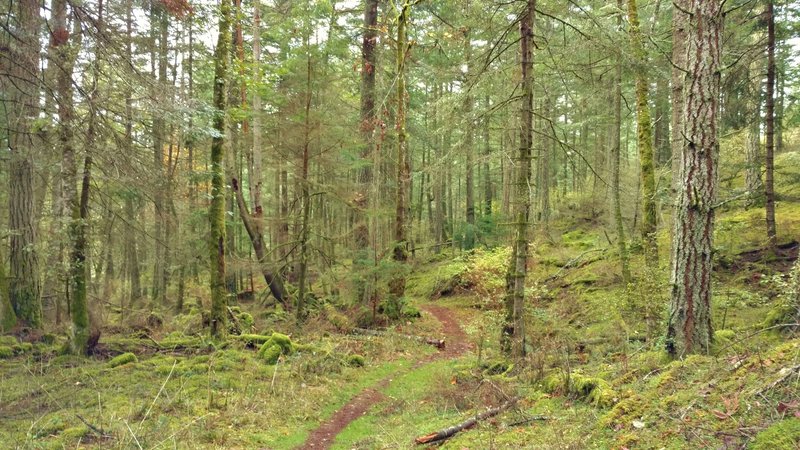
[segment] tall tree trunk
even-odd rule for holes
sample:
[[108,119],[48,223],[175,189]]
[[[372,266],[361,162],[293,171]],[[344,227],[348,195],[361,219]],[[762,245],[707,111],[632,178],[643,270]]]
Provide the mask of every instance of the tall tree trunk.
[[682,136],[684,144],[682,158],[679,196],[676,203],[671,264],[671,303],[667,332],[667,352],[674,357],[681,357],[685,354],[708,351],[712,340],[711,307],[712,246],[719,152],[718,123],[723,18],[719,0],[690,0],[687,6],[690,13],[686,44],[686,85]]
[[655,103],[654,140],[656,156],[656,160],[659,167],[663,167],[669,164],[671,148],[669,129],[669,102],[668,95],[669,91],[668,80],[659,74],[656,81]]
[[526,9],[520,21],[520,33],[522,102],[520,112],[520,121],[521,125],[520,142],[517,158],[515,197],[514,202],[515,216],[512,258],[507,276],[507,290],[505,294],[505,323],[501,339],[504,349],[516,358],[524,357],[526,343],[524,321],[525,284],[527,272],[528,246],[528,230],[530,203],[531,162],[533,131],[533,29],[536,0],[528,0]]
[[9,76],[0,77],[3,87],[9,98],[8,131],[8,145],[10,150],[8,203],[10,247],[9,299],[17,319],[23,325],[38,328],[42,325],[42,315],[38,257],[36,249],[36,237],[33,160],[35,135],[29,132],[39,111],[39,27],[40,23],[39,2],[35,0],[20,0],[13,3],[17,19],[16,39],[10,39],[10,49],[2,58],[10,60]]
[[[473,248],[475,244],[475,210],[474,187],[474,151],[473,147],[474,129],[474,121],[472,117],[473,111],[473,98],[469,91],[471,48],[470,31],[467,27],[464,32],[464,57],[468,68],[464,74],[463,86],[466,90],[464,98],[464,114],[466,121],[464,132],[465,173],[465,216],[467,225],[462,246],[464,249],[469,250]],[[468,2],[464,7],[468,9]]]
[[368,278],[361,275],[369,264],[370,256],[370,242],[369,221],[367,211],[370,205],[369,190],[373,181],[372,155],[374,144],[374,135],[376,123],[375,98],[376,60],[375,49],[378,34],[377,23],[379,0],[366,0],[364,7],[364,32],[362,42],[360,130],[363,143],[360,166],[357,170],[357,182],[358,188],[353,202],[354,206],[354,229],[355,251],[353,268],[355,283],[355,295],[358,302],[366,304],[374,294],[375,290]]
[[761,138],[760,132],[761,118],[761,65],[756,62],[750,64],[750,83],[749,87],[750,107],[750,123],[747,127],[745,144],[746,150],[745,188],[749,194],[747,199],[746,206],[751,207],[755,205],[761,197],[762,188],[760,144]]
[[775,32],[774,9],[774,0],[767,0],[766,19],[768,23],[767,62],[767,72],[765,110],[765,132],[766,136],[765,157],[765,184],[764,182],[767,238],[770,248],[774,249],[777,245],[777,237],[775,215],[774,168],[775,108]]
[[[492,212],[493,189],[492,188],[490,170],[491,145],[490,140],[490,120],[491,116],[485,115],[483,124],[484,140],[483,165],[483,177],[484,199],[484,215],[487,217],[491,216]],[[488,94],[485,99],[486,108],[487,112],[491,107],[491,103]]]
[[230,52],[231,5],[230,0],[221,0],[220,9],[218,40],[214,55],[215,67],[213,97],[214,106],[217,110],[214,119],[215,135],[212,139],[211,156],[211,200],[209,208],[210,232],[210,255],[211,275],[210,279],[211,299],[211,312],[210,317],[211,335],[216,338],[223,338],[226,333],[227,304],[225,280],[225,213],[224,150],[226,94],[228,71],[228,60]]
[[[407,53],[410,49],[407,37],[407,27],[411,6],[408,0],[404,0],[397,17],[396,64],[397,87],[396,94],[397,107],[396,120],[397,142],[397,183],[393,259],[398,263],[404,266],[408,258],[408,236],[407,197],[410,187],[410,169],[407,156],[405,99],[406,95],[405,66]],[[405,267],[400,267],[390,283],[390,293],[396,299],[401,299],[405,293],[406,284]]]
[[[166,250],[164,239],[165,217],[166,212],[164,206],[164,178],[163,155],[165,125],[162,112],[155,112],[153,118],[152,134],[153,138],[153,163],[154,191],[153,195],[154,217],[153,246],[154,245],[151,299],[158,304],[166,303],[165,280],[165,254]],[[167,48],[168,20],[164,5],[152,0],[150,8],[151,44],[153,48],[151,52],[151,67],[155,68],[157,63],[157,89],[153,96],[162,96],[161,90],[166,88],[167,70]]]
[[[622,114],[622,60],[618,54],[616,63],[612,99],[614,114],[614,119],[611,132],[611,167],[612,185],[611,192],[613,221],[617,236],[617,244],[623,282],[626,287],[631,279],[628,252],[626,244],[621,204],[620,181],[620,162]],[[621,27],[622,17],[618,16],[617,25]],[[622,0],[617,0],[618,7],[622,8]]]
[[308,287],[307,277],[308,271],[308,249],[311,203],[309,172],[311,129],[311,110],[312,94],[311,90],[312,72],[312,63],[308,35],[311,31],[307,29],[306,44],[307,57],[306,74],[306,85],[304,117],[304,137],[300,179],[301,187],[301,211],[302,215],[300,233],[299,273],[298,282],[298,296],[296,300],[296,321],[300,321],[304,318],[305,310],[305,300]]
[[675,199],[680,185],[680,178],[681,158],[684,140],[681,135],[682,129],[684,93],[684,85],[685,79],[683,70],[686,66],[686,30],[688,18],[685,12],[687,10],[688,0],[673,0],[672,17],[672,49],[671,58],[672,62],[671,77],[671,113],[670,136],[671,160],[671,190]]
[[648,100],[649,94],[649,83],[647,73],[647,57],[645,51],[639,22],[637,4],[636,0],[628,0],[628,15],[630,26],[630,33],[635,59],[636,92],[637,104],[637,133],[640,161],[642,208],[643,216],[641,228],[643,238],[645,245],[645,259],[648,267],[656,267],[658,263],[658,250],[656,237],[657,225],[657,214],[655,196],[655,184],[652,125]]

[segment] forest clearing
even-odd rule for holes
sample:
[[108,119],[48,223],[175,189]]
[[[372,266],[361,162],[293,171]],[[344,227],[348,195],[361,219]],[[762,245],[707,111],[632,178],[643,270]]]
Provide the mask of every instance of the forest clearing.
[[456,449],[799,449],[800,436],[800,3],[774,0],[572,0],[462,0],[8,0],[0,22],[0,201],[8,210],[0,215],[0,448]]

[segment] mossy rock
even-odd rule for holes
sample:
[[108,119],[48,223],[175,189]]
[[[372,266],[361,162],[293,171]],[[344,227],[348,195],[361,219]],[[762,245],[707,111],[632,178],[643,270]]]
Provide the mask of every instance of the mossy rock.
[[348,366],[353,367],[364,367],[366,363],[365,359],[362,355],[354,354],[353,355],[349,355],[346,360]]
[[281,355],[291,355],[295,350],[295,346],[287,335],[275,332],[273,332],[269,339],[259,348],[258,356],[270,365],[277,363],[278,359]]
[[241,312],[237,317],[242,328],[242,331],[249,331],[253,329],[254,323],[254,319],[251,314],[246,312]]
[[0,345],[0,359],[3,359],[10,358],[14,355],[14,351],[12,347],[5,345]]
[[754,450],[792,450],[800,447],[800,419],[796,417],[792,417],[775,423],[766,429],[757,434],[751,448]]
[[736,335],[735,331],[728,329],[724,329],[722,330],[718,330],[714,332],[714,338],[713,338],[716,343],[723,344],[728,344],[734,339]]
[[139,362],[135,354],[128,352],[129,353],[124,353],[117,356],[112,359],[107,363],[110,368],[115,368],[126,364]]

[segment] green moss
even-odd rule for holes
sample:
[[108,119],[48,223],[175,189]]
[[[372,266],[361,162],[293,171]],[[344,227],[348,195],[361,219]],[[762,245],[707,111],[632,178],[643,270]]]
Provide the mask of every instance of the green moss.
[[128,352],[129,353],[124,353],[117,356],[112,359],[108,362],[108,367],[113,368],[124,365],[130,363],[134,363],[139,362],[135,354]]
[[13,348],[8,346],[2,345],[0,345],[0,359],[11,358],[14,354]]
[[271,336],[260,335],[256,334],[242,334],[242,335],[235,337],[245,343],[246,346],[251,346],[262,345],[269,340]]
[[7,346],[12,346],[17,344],[18,343],[17,339],[13,336],[7,336],[3,335],[5,336],[0,336],[0,345]]
[[364,367],[366,363],[364,357],[360,355],[356,354],[352,354],[354,355],[349,355],[347,358],[347,364],[351,367]]
[[514,366],[514,364],[501,360],[496,361],[488,362],[481,365],[485,369],[484,374],[488,376],[497,375],[502,375],[510,371]]
[[33,344],[32,344],[28,342],[25,342],[15,345],[12,346],[12,350],[13,350],[15,354],[21,354],[29,352],[33,350]]
[[790,450],[797,449],[800,442],[800,419],[793,417],[775,423],[766,429],[757,434],[751,448],[754,450]]
[[734,339],[735,335],[735,331],[728,329],[720,330],[715,331],[714,336],[715,341],[725,342],[729,342]]
[[543,389],[547,392],[554,393],[562,392],[566,389],[568,393],[584,400],[598,407],[608,407],[612,405],[617,401],[618,395],[608,382],[598,377],[587,376],[577,372],[572,372],[568,380],[569,384],[567,387],[567,379],[562,374],[552,374],[544,379],[542,385]]
[[276,364],[279,358],[283,353],[281,347],[275,345],[265,348],[264,347],[259,351],[259,355],[267,364],[272,365]]
[[640,396],[634,394],[624,399],[614,405],[611,410],[601,417],[599,422],[601,426],[615,428],[622,426],[630,426],[633,421],[641,418],[644,414],[646,407],[645,403]]
[[56,340],[56,336],[54,334],[50,333],[45,333],[47,334],[42,335],[40,339],[42,343],[49,345],[51,345],[55,344]]
[[63,438],[72,440],[76,440],[84,437],[89,433],[89,429],[84,426],[79,426],[77,427],[72,427],[64,429],[60,434]]

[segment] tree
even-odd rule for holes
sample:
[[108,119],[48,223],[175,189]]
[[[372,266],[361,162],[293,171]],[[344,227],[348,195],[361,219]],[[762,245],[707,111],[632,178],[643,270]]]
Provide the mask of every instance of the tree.
[[8,48],[1,58],[9,76],[2,76],[3,90],[8,94],[8,146],[10,151],[8,205],[10,241],[10,277],[8,289],[9,299],[17,319],[22,325],[39,328],[42,324],[39,260],[37,252],[37,229],[35,221],[34,200],[34,150],[35,144],[34,121],[39,111],[39,52],[40,2],[35,0],[20,0],[12,4],[17,20],[17,28]]
[[635,61],[637,127],[637,143],[639,151],[640,161],[641,191],[643,216],[641,230],[643,239],[645,243],[645,259],[648,267],[656,267],[658,263],[658,250],[656,237],[657,225],[657,212],[655,194],[655,186],[653,138],[649,101],[649,82],[647,74],[647,60],[639,20],[636,0],[628,0],[628,14],[631,40]]
[[366,0],[364,6],[364,25],[361,52],[361,66],[360,131],[363,140],[360,165],[356,173],[358,188],[353,202],[355,215],[353,232],[355,243],[355,251],[353,269],[356,280],[356,300],[365,304],[372,297],[375,287],[370,285],[363,273],[369,258],[370,239],[367,212],[370,202],[368,193],[373,180],[372,160],[374,134],[376,126],[375,95],[375,83],[377,67],[375,48],[377,39],[378,0]]
[[210,280],[211,300],[211,312],[210,317],[211,335],[216,338],[221,338],[226,334],[227,304],[225,277],[225,185],[224,181],[225,125],[226,94],[228,74],[228,61],[231,43],[230,27],[231,4],[230,0],[221,0],[220,7],[219,27],[217,44],[214,54],[215,69],[214,74],[213,104],[216,109],[213,123],[216,133],[212,139],[211,154],[211,201],[209,207],[210,233],[210,258],[211,276]]
[[[613,83],[612,100],[614,117],[611,131],[610,156],[612,184],[611,192],[613,224],[617,234],[617,246],[619,254],[623,284],[627,285],[631,279],[628,252],[625,239],[620,193],[620,156],[621,146],[622,108],[622,61],[618,55],[616,63]],[[617,19],[617,25],[621,26],[622,18],[620,14]],[[618,0],[618,6],[621,6],[622,0]]]
[[681,357],[689,353],[707,352],[712,341],[711,298],[712,245],[718,170],[719,143],[717,130],[720,90],[722,17],[719,0],[691,0],[686,4],[688,17],[685,53],[686,57],[686,73],[683,124],[683,142],[678,196],[675,213],[670,278],[671,286],[671,303],[668,321],[666,346],[668,353],[674,357]]
[[[397,263],[404,266],[408,259],[408,235],[407,198],[411,182],[411,176],[408,158],[406,127],[406,84],[405,75],[406,59],[411,47],[408,42],[407,35],[407,27],[411,8],[411,4],[408,0],[404,0],[397,17],[396,48],[396,71],[397,77],[396,100],[397,104],[396,121],[397,143],[397,179],[396,203],[394,225],[394,237],[393,260]],[[405,267],[400,267],[390,283],[390,292],[396,301],[400,301],[405,293],[406,284]]]
[[509,266],[505,299],[505,322],[502,339],[504,348],[515,357],[522,357],[525,353],[524,303],[525,299],[525,283],[527,272],[528,246],[528,230],[530,206],[531,159],[533,132],[533,53],[532,43],[534,18],[536,4],[536,0],[529,0],[520,20],[521,82],[522,94],[520,112],[520,143],[516,160],[516,184],[514,194],[514,224],[511,262]]
[[765,132],[766,136],[765,153],[765,181],[764,186],[765,198],[766,226],[768,243],[771,249],[775,249],[777,245],[777,237],[775,217],[774,163],[775,143],[775,81],[776,77],[775,54],[775,33],[774,0],[767,0],[766,20],[768,28],[767,45],[767,74],[765,100]]

